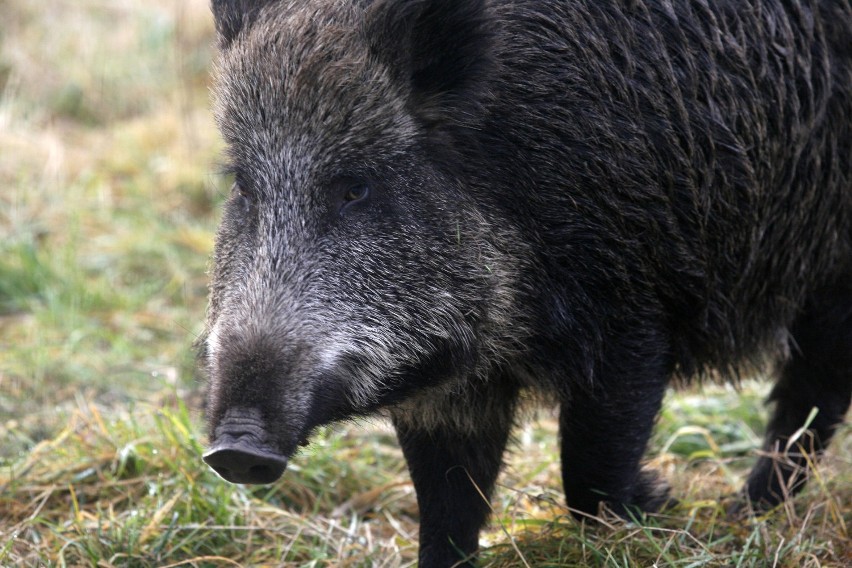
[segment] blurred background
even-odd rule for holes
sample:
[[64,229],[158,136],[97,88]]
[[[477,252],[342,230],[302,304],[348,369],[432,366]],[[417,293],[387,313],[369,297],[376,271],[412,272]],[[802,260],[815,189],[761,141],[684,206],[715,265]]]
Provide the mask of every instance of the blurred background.
[[176,393],[194,386],[191,342],[200,329],[206,298],[205,266],[211,249],[217,204],[224,192],[214,173],[219,142],[208,108],[207,82],[213,36],[206,0],[100,1],[52,1],[0,0],[0,324],[2,457],[8,458],[40,439],[54,435],[56,427],[83,401],[115,406],[150,397],[166,389]]
[[[202,325],[206,302],[206,270],[221,202],[230,183],[216,174],[221,143],[210,114],[208,84],[215,35],[207,0],[0,0],[0,566],[308,566],[407,566],[416,560],[417,511],[414,495],[392,433],[381,420],[324,430],[295,460],[282,481],[271,487],[249,488],[225,484],[202,465],[201,380],[195,372],[192,344]],[[766,387],[748,381],[738,393],[728,386],[670,395],[648,458],[674,485],[683,502],[675,513],[638,525],[613,522],[591,532],[571,519],[562,503],[555,423],[548,410],[532,416],[518,431],[495,502],[495,521],[483,537],[485,566],[648,566],[653,565],[852,566],[848,528],[852,520],[852,444],[847,427],[801,501],[757,523],[730,524],[722,501],[738,488],[760,445]]]

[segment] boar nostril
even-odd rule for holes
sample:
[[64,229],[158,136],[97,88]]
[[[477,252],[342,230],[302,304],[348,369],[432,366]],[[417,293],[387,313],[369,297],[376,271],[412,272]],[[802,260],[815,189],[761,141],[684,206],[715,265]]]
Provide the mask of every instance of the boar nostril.
[[243,444],[235,443],[231,443],[218,446],[204,454],[203,459],[216,473],[229,482],[243,484],[263,484],[275,482],[283,473],[286,467],[287,461],[285,457],[266,449],[247,447]]

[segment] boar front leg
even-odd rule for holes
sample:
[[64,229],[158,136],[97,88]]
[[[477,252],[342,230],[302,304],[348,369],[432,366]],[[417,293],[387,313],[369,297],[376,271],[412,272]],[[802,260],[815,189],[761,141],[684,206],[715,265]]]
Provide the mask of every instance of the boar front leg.
[[616,513],[625,517],[644,511],[657,511],[668,499],[667,487],[659,482],[651,471],[641,471],[640,464],[660,408],[672,367],[664,336],[645,331],[641,336],[618,338],[611,342],[595,386],[576,385],[561,406],[560,425],[563,482],[568,504],[580,519],[598,514],[598,505],[603,501]]
[[419,565],[424,568],[472,565],[478,546],[478,535],[490,512],[489,498],[502,463],[502,457],[512,424],[518,389],[507,384],[479,384],[472,385],[464,392],[434,397],[427,394],[393,412],[394,424],[416,491],[420,512],[420,538]]

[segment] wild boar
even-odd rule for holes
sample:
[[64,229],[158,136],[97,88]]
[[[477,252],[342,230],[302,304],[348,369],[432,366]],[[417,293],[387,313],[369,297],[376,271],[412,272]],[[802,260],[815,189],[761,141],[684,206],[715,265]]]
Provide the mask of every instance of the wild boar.
[[761,369],[778,370],[765,448],[782,451],[815,406],[819,413],[783,461],[761,456],[747,483],[744,496],[757,506],[772,506],[802,486],[792,466],[823,450],[849,407],[852,390],[852,11],[848,0],[667,2],[660,0],[266,0],[213,0],[220,51],[215,70],[215,112],[235,182],[223,214],[213,260],[211,298],[201,358],[209,378],[207,412],[210,448],[203,459],[227,481],[264,484],[277,479],[296,450],[318,425],[383,412],[391,417],[409,467],[421,511],[420,558],[423,567],[446,566],[473,556],[490,507],[480,496],[492,490],[521,398],[536,392],[558,402],[564,487],[568,505],[581,514],[595,514],[602,502],[618,513],[658,510],[668,495],[640,463],[666,388],[673,377],[739,376]]

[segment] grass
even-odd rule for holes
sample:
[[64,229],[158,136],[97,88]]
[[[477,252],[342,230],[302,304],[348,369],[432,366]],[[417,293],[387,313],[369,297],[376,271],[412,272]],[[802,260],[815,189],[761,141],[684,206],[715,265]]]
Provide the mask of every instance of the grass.
[[[206,302],[206,267],[225,183],[213,174],[221,147],[208,110],[207,82],[213,31],[205,0],[153,0],[146,2],[87,0],[40,3],[0,0],[0,283],[0,566],[411,566],[416,560],[417,506],[400,452],[386,423],[349,424],[324,431],[293,462],[285,477],[272,487],[249,488],[225,484],[203,466],[199,384],[190,347],[201,326]],[[738,488],[760,445],[765,387],[746,382],[739,393],[724,387],[669,395],[648,459],[672,484],[681,504],[664,515],[629,523],[606,518],[596,526],[577,524],[562,504],[555,424],[547,410],[519,430],[493,503],[494,519],[482,538],[484,566],[846,566],[852,564],[849,528],[852,523],[852,439],[846,426],[804,493],[788,506],[756,519],[732,522],[724,513],[727,497]]]

